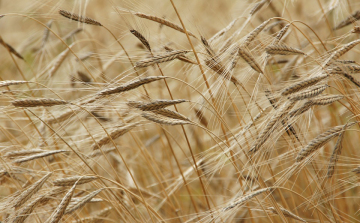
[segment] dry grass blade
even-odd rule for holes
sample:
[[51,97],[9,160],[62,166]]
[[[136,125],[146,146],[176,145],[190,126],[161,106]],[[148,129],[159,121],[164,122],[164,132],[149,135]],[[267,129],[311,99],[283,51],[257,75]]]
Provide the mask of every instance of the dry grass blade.
[[22,158],[14,160],[14,163],[21,163],[29,161],[36,159],[45,157],[59,153],[65,152],[69,152],[66,150],[58,150],[54,151],[51,151],[40,153],[30,156],[29,156]]
[[342,142],[344,137],[344,133],[347,126],[348,125],[344,125],[342,132],[339,135],[336,143],[332,154],[330,158],[328,168],[327,177],[330,178],[333,176],[335,169],[338,158],[338,155],[340,155],[342,150]]
[[267,187],[269,188],[265,188],[257,190],[249,194],[242,197],[235,202],[231,205],[228,206],[223,209],[223,212],[227,211],[243,204],[247,201],[262,193],[266,191],[268,191],[272,189],[271,187]]
[[[307,157],[325,144],[333,138],[339,135],[344,128],[344,125],[340,126],[339,126],[332,128],[329,130],[319,135],[312,140],[311,140],[309,144],[299,152],[296,158],[296,161],[299,162],[303,160]],[[357,123],[356,122],[352,122],[352,123],[345,124],[347,128],[352,126]]]
[[76,187],[76,185],[75,183],[72,187],[64,197],[61,202],[50,217],[46,222],[49,223],[56,223],[60,221],[64,214],[67,207],[71,200],[71,198],[73,194]]
[[81,23],[89,24],[92,25],[101,26],[103,25],[99,22],[93,19],[87,17],[83,17],[77,14],[69,12],[70,11],[63,10],[59,10],[59,14],[69,19],[80,22]]
[[12,101],[12,105],[16,107],[37,107],[41,106],[48,107],[58,105],[62,105],[70,103],[64,100],[47,98],[40,98],[38,99],[24,99]]
[[131,90],[139,87],[145,84],[146,84],[162,79],[166,78],[162,76],[151,76],[144,78],[126,83],[123,85],[116,87],[108,88],[99,92],[99,95],[108,95],[123,92]]
[[25,59],[21,56],[21,54],[17,52],[14,48],[3,40],[1,36],[0,37],[0,44],[4,46],[9,52],[13,54],[17,57],[23,60]]
[[182,56],[189,52],[190,51],[182,50],[176,50],[178,51],[174,51],[167,53],[163,54],[154,56],[150,58],[137,62],[136,63],[135,67],[139,67],[141,68],[150,66],[158,63],[162,63],[171,61],[178,58],[180,56]]
[[38,192],[45,182],[51,175],[53,173],[49,173],[36,182],[31,185],[30,187],[25,190],[17,197],[16,198],[12,205],[13,207],[18,208],[28,200],[32,197],[31,196]]
[[[171,28],[181,32],[184,33],[185,33],[184,29],[177,25],[165,19],[155,16],[142,13],[138,12],[133,12],[131,13],[141,18],[144,18],[153,21]],[[188,30],[187,29],[187,33],[191,36],[196,38],[196,36]]]
[[343,99],[344,96],[340,95],[331,95],[327,96],[324,96],[316,98],[314,98],[312,99],[312,103],[315,105],[327,105],[339,100]]
[[131,33],[140,40],[140,41],[151,53],[151,48],[149,43],[147,39],[139,32],[133,29],[134,30],[130,30]]
[[23,208],[17,213],[16,212],[16,216],[13,220],[12,223],[21,223],[25,221],[26,219],[32,212],[40,202],[44,199],[45,195],[41,195],[33,200]]
[[165,117],[157,115],[150,113],[143,113],[142,116],[143,117],[146,119],[159,124],[168,125],[179,125],[192,124],[191,122],[183,120],[176,119],[170,118]]
[[5,157],[10,158],[14,158],[14,157],[30,155],[43,152],[46,152],[46,150],[38,149],[31,149],[29,150],[23,150],[7,152],[4,156]]
[[75,176],[71,177],[58,179],[52,182],[56,186],[71,186],[75,184],[77,181],[77,185],[84,184],[92,181],[98,179],[98,177],[94,176]]
[[336,25],[333,29],[333,30],[337,30],[353,23],[357,20],[360,19],[360,11],[355,11],[354,13]]
[[137,108],[143,111],[149,111],[161,109],[166,107],[178,104],[185,102],[189,101],[188,100],[180,99],[176,100],[156,100],[152,102],[148,103],[141,103],[135,106],[133,102],[129,102],[131,103],[129,105]]
[[289,99],[294,101],[301,100],[314,97],[320,94],[328,88],[330,86],[325,84],[326,85],[321,85],[312,87],[304,91],[300,92],[297,93],[290,96]]
[[113,140],[123,135],[131,130],[140,124],[140,122],[136,122],[123,126],[122,126],[114,130],[109,133],[109,136],[107,135],[99,140],[99,141],[92,146],[93,150],[100,149],[98,148],[109,143]]
[[285,96],[299,91],[303,89],[311,86],[328,77],[330,77],[327,75],[320,75],[315,77],[304,79],[306,80],[301,81],[289,86],[290,87],[285,88],[281,93],[281,95]]
[[[284,216],[287,217],[297,220],[304,222],[305,222],[307,221],[303,219],[296,215],[285,209],[280,207],[280,209]],[[274,207],[270,207],[269,209],[268,207],[268,210],[275,214],[278,214],[275,208]]]
[[282,44],[278,44],[276,45],[270,45],[265,48],[265,50],[268,54],[273,55],[305,55],[305,53],[298,49],[293,48]]
[[269,24],[270,20],[270,19],[265,21],[257,27],[247,35],[244,41],[241,45],[243,46],[241,47],[245,47],[248,46],[265,27]]
[[242,48],[239,48],[238,51],[238,55],[246,61],[251,67],[252,68],[256,71],[260,73],[264,73],[263,72],[258,64],[252,56],[248,51]]
[[150,111],[156,114],[164,116],[169,118],[182,120],[186,121],[190,121],[187,117],[183,115],[178,112],[167,109],[159,109],[155,110]]
[[78,209],[79,209],[85,205],[86,203],[91,202],[89,201],[103,190],[102,188],[91,193],[86,196],[83,197],[77,201],[74,202],[69,204],[65,212],[65,214],[70,214]]
[[18,85],[28,83],[30,82],[26,81],[12,80],[11,80],[8,80],[4,81],[0,81],[0,87],[5,87],[13,85]]
[[328,66],[331,62],[332,60],[336,60],[347,52],[349,51],[358,44],[360,43],[360,39],[353,41],[345,45],[339,49],[334,52],[326,61],[324,65],[324,66]]

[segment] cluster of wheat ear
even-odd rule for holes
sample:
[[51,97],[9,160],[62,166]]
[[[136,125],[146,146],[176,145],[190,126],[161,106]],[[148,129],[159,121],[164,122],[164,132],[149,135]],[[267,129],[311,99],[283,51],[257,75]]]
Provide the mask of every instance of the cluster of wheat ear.
[[20,4],[7,4],[0,8],[0,110],[0,222],[220,222],[316,222],[325,223],[360,222],[358,201],[360,172],[359,128],[360,118],[360,65],[358,59],[360,40],[360,4],[355,0],[282,1],[276,0],[233,1],[200,0],[196,1],[153,0],[145,1],[70,1],[54,2],[18,0]]

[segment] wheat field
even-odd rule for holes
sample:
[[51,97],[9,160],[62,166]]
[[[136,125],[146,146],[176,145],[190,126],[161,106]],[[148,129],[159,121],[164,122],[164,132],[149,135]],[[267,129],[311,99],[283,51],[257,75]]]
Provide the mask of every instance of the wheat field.
[[360,222],[360,152],[359,148],[360,106],[360,62],[358,58],[360,46],[360,2],[353,0],[249,0],[245,1],[219,0],[135,0],[51,1],[0,0],[0,222],[250,222],[332,222],[337,223]]

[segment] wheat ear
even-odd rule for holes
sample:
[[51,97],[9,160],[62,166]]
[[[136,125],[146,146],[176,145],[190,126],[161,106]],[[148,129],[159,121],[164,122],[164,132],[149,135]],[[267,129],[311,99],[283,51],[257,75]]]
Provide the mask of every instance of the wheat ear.
[[[333,138],[339,135],[344,128],[344,125],[340,126],[339,126],[332,128],[325,132],[319,135],[312,140],[311,140],[309,144],[299,152],[296,158],[296,161],[299,162],[306,158],[307,157],[325,144]],[[353,125],[357,123],[355,122],[350,123],[346,124],[347,128],[352,126]]]
[[89,24],[92,25],[101,26],[103,25],[99,22],[93,19],[86,17],[79,16],[78,14],[72,13],[68,11],[64,10],[59,10],[59,14],[69,19],[80,22],[81,23]]
[[333,28],[333,30],[337,30],[351,24],[355,22],[355,21],[360,19],[360,11],[355,11],[354,13],[340,22]]
[[358,44],[360,43],[360,39],[353,41],[345,45],[339,49],[332,53],[332,55],[325,61],[324,66],[328,66],[331,62],[332,60],[336,60],[341,56],[343,55],[354,47]]
[[158,55],[156,55],[150,58],[140,61],[136,62],[135,67],[139,67],[141,68],[150,66],[158,63],[162,63],[171,61],[178,58],[180,56],[186,55],[185,54],[190,51],[182,50],[178,50],[176,51],[172,51],[164,54]]
[[74,176],[72,177],[64,178],[55,180],[53,183],[56,186],[69,186],[74,185],[75,182],[77,182],[77,185],[84,184],[92,181],[98,179],[98,177],[94,176]]
[[85,205],[87,203],[94,197],[102,191],[104,189],[100,189],[93,192],[73,203],[70,203],[67,208],[64,214],[70,214],[78,209],[79,209]]
[[[307,221],[303,219],[289,211],[285,209],[280,207],[280,209],[284,216],[290,218],[304,222],[305,222]],[[278,214],[275,208],[273,207],[269,207],[268,210],[273,213],[276,214]]]
[[131,33],[137,38],[138,38],[141,43],[151,52],[151,48],[149,43],[147,39],[139,32],[138,31],[133,29],[134,30],[130,30]]
[[137,88],[145,84],[146,84],[162,79],[166,78],[162,76],[148,76],[150,77],[142,78],[140,80],[136,80],[131,82],[126,83],[123,85],[116,87],[108,88],[103,90],[98,93],[100,95],[107,95],[124,92],[127,91]]
[[13,105],[16,107],[40,107],[38,106],[48,107],[58,105],[62,105],[70,103],[64,100],[47,98],[40,98],[38,99],[24,99],[12,101],[12,105]]
[[47,179],[51,176],[52,173],[48,173],[48,174],[41,178],[41,179],[34,183],[28,188],[21,193],[15,200],[12,206],[16,208],[20,207],[23,204],[28,200],[36,193],[38,192],[43,185]]
[[260,73],[264,73],[263,72],[258,64],[252,56],[247,50],[240,47],[239,47],[238,51],[238,55],[242,58],[249,64],[251,68]]
[[257,27],[246,36],[245,39],[241,45],[243,46],[241,47],[245,47],[249,45],[259,34],[269,23],[271,19],[269,19],[265,21]]
[[228,206],[223,209],[223,212],[227,211],[243,204],[249,200],[262,193],[268,191],[272,189],[271,187],[267,187],[269,188],[265,188],[257,190],[251,193],[240,198],[235,202],[231,205]]
[[133,104],[131,105],[143,111],[149,111],[161,109],[166,107],[178,104],[189,101],[184,99],[179,99],[177,100],[156,100],[152,102],[148,103],[141,103],[137,105],[134,105],[133,102],[129,102]]
[[326,85],[321,85],[312,87],[304,91],[296,93],[290,96],[289,99],[294,101],[301,100],[314,97],[320,94],[328,88],[330,86],[325,84]]
[[[131,12],[135,15],[141,18],[144,18],[153,21],[171,28],[181,32],[184,33],[185,33],[184,29],[177,25],[165,19],[155,16],[142,13],[138,12]],[[187,30],[187,33],[191,36],[196,38],[196,36],[194,34]]]
[[45,157],[59,153],[65,152],[69,152],[66,150],[57,150],[55,151],[49,151],[41,153],[36,154],[31,156],[29,156],[22,158],[14,160],[14,163],[21,163],[29,161],[36,159]]
[[332,154],[330,158],[328,168],[327,177],[330,178],[333,176],[335,169],[338,158],[338,155],[340,155],[342,150],[342,143],[344,136],[344,132],[346,128],[346,126],[345,124],[342,131],[339,135],[336,143]]
[[144,117],[146,119],[159,124],[168,125],[179,125],[192,124],[191,122],[183,120],[170,118],[150,113],[142,113],[142,117]]
[[15,55],[17,57],[23,60],[25,59],[21,56],[21,54],[17,52],[14,48],[3,40],[1,36],[0,37],[0,44],[4,46],[10,53]]
[[311,86],[328,77],[328,75],[321,75],[314,77],[305,79],[305,80],[299,82],[289,86],[290,87],[285,88],[281,93],[281,95],[285,96],[290,94],[294,93],[303,89]]
[[275,45],[270,45],[265,48],[265,50],[268,54],[273,55],[302,55],[306,54],[302,51],[298,49],[293,48],[282,44],[279,44]]

